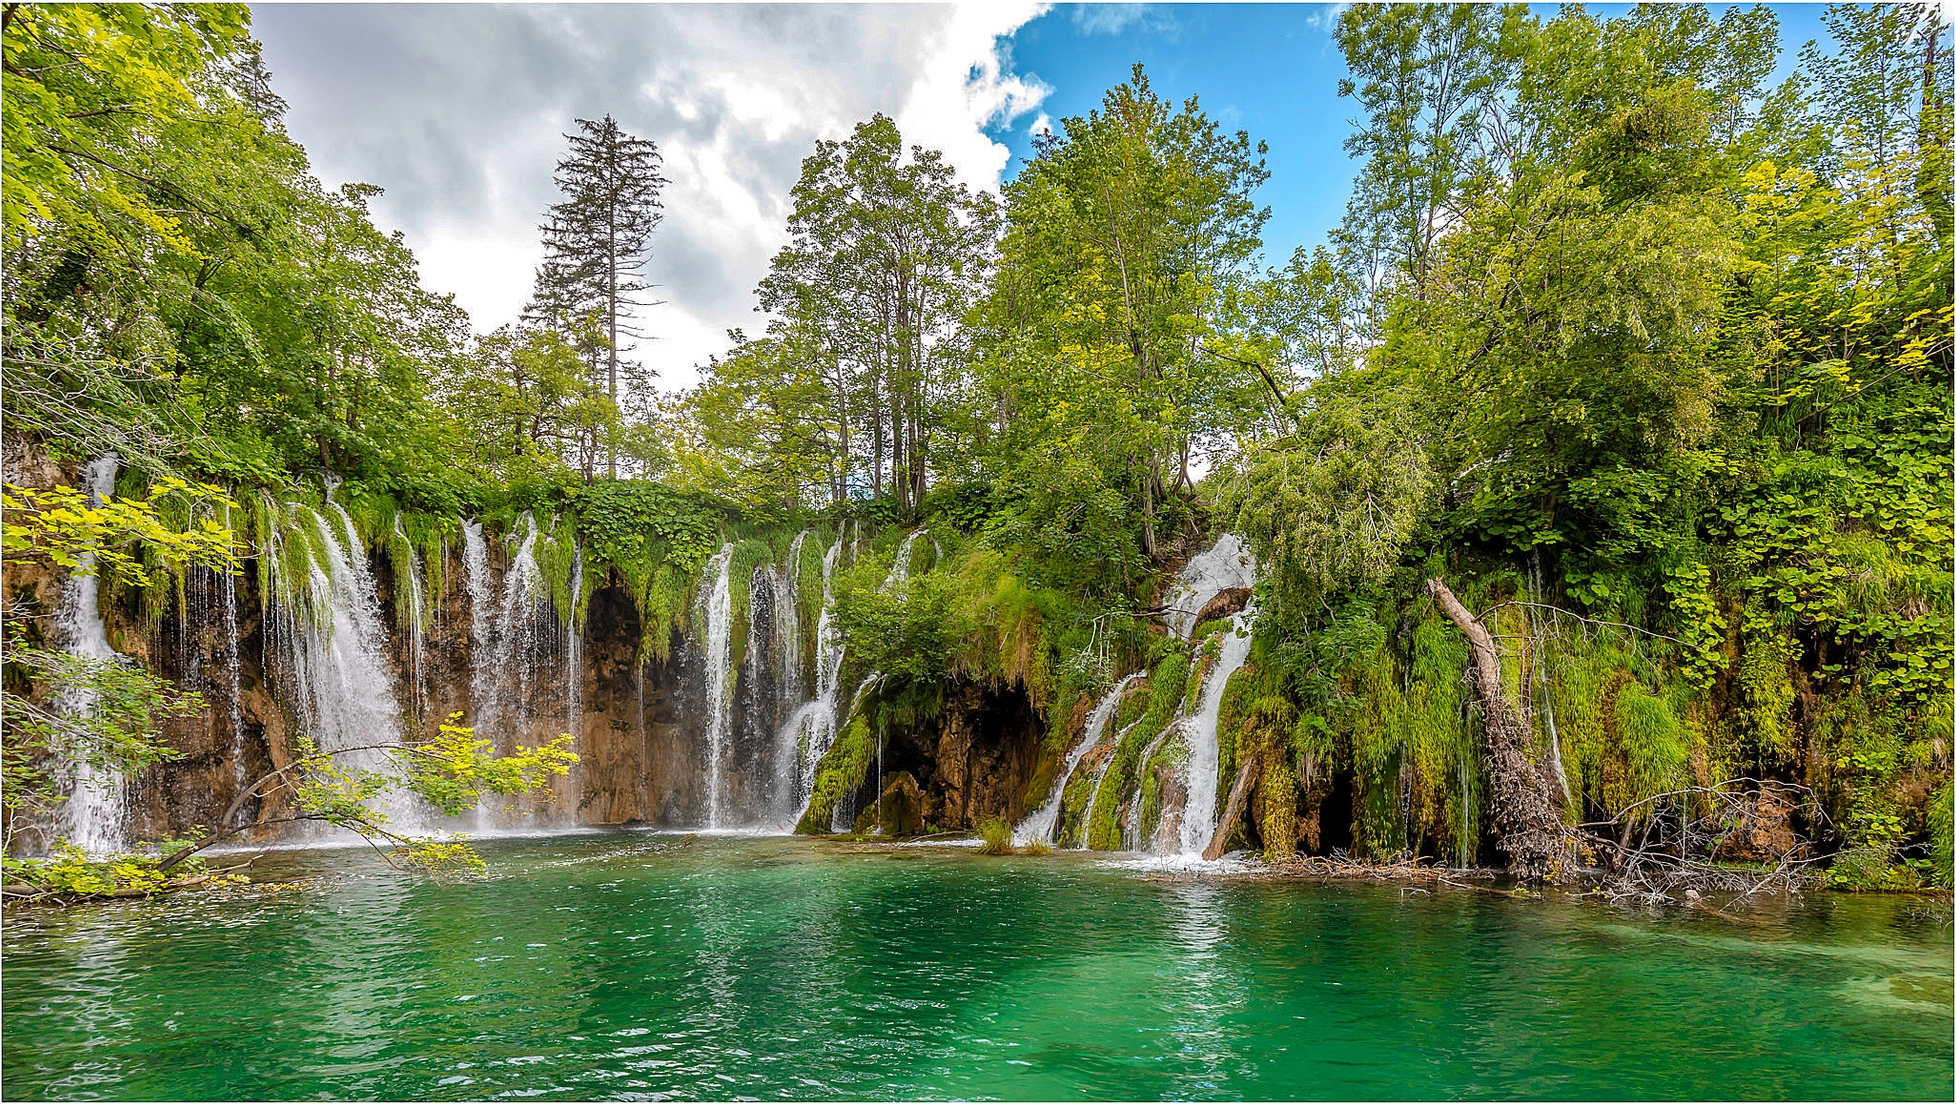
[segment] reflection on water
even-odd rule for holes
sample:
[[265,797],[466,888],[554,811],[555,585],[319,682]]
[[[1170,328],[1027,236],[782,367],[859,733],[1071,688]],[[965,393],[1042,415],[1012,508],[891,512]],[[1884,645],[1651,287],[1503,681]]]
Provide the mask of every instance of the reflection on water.
[[1069,855],[993,859],[950,848],[852,848],[807,840],[612,834],[485,842],[492,878],[446,887],[402,877],[360,852],[278,855],[267,861],[334,873],[302,888],[7,917],[4,993],[5,1098],[434,1098],[1157,1097],[1380,1098],[1416,1096],[1949,1098],[1952,1086],[1951,930],[1896,898],[1819,896],[1752,927],[1691,913],[1648,914],[1468,893],[1402,894],[1391,888],[1178,880]]

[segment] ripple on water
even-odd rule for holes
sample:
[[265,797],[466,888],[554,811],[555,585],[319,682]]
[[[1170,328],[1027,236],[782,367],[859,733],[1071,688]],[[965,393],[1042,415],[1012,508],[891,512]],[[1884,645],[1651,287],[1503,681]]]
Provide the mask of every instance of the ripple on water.
[[1951,1079],[1951,955],[1945,928],[1910,921],[1892,900],[1828,898],[1793,907],[1761,929],[1681,914],[1640,915],[1467,893],[1400,894],[1390,888],[1162,878],[1185,870],[1073,856],[987,858],[945,847],[865,848],[782,838],[703,838],[630,832],[482,843],[498,880],[442,886],[402,877],[353,852],[276,857],[287,869],[331,872],[307,886],[11,917],[4,933],[7,1098],[586,1097],[1279,1097],[1530,1096],[1947,1097]]

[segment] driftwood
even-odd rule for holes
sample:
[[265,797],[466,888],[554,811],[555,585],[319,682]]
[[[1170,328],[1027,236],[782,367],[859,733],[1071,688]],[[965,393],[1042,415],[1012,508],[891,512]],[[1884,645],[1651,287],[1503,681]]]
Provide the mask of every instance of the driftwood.
[[1460,603],[1441,578],[1429,578],[1425,587],[1441,611],[1469,641],[1474,685],[1482,707],[1491,791],[1489,796],[1497,842],[1510,858],[1512,872],[1526,880],[1550,876],[1566,863],[1572,852],[1570,834],[1562,819],[1559,789],[1527,755],[1530,720],[1507,698],[1499,651],[1487,627]]
[[1658,794],[1625,807],[1607,820],[1584,823],[1575,830],[1584,850],[1598,857],[1602,869],[1592,872],[1595,889],[1588,893],[1619,903],[1657,904],[1682,900],[1693,905],[1706,893],[1735,893],[1720,913],[1759,894],[1793,894],[1821,883],[1820,866],[1841,856],[1827,853],[1809,839],[1786,832],[1783,844],[1754,862],[1730,862],[1724,858],[1744,836],[1762,800],[1787,800],[1806,822],[1809,834],[1823,833],[1832,828],[1822,805],[1809,787],[1737,777],[1711,786],[1692,786]]
[[1242,813],[1250,790],[1257,779],[1259,762],[1256,756],[1252,755],[1242,765],[1234,782],[1224,810],[1212,839],[1201,854],[1205,861],[1215,861],[1221,857]]

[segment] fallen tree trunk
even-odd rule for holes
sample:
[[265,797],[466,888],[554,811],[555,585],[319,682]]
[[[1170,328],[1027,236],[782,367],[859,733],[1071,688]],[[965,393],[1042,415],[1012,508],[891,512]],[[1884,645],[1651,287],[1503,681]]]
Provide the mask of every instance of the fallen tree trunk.
[[1253,755],[1242,765],[1234,782],[1224,810],[1212,839],[1202,853],[1204,861],[1214,861],[1222,855],[1246,804],[1249,792],[1258,774],[1258,758]]
[[1572,837],[1562,818],[1558,794],[1528,755],[1529,720],[1506,695],[1499,652],[1488,628],[1462,605],[1440,577],[1428,579],[1426,589],[1444,614],[1469,640],[1474,685],[1483,710],[1485,739],[1491,787],[1490,802],[1495,834],[1500,848],[1509,855],[1513,872],[1524,878],[1550,877],[1570,855]]

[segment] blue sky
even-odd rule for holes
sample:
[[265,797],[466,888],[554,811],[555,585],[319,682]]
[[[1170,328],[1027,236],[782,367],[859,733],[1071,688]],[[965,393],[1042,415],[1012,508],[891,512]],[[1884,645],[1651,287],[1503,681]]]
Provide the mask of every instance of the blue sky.
[[[1271,176],[1260,197],[1273,211],[1264,235],[1268,261],[1280,264],[1296,246],[1317,244],[1340,220],[1357,166],[1342,149],[1356,105],[1336,95],[1337,81],[1348,74],[1332,34],[1338,5],[1249,4],[1061,4],[1026,24],[1006,40],[1014,70],[1049,87],[1039,113],[1054,120],[1094,110],[1105,90],[1125,80],[1134,61],[1144,63],[1157,92],[1178,102],[1192,93],[1225,128],[1245,130],[1268,143]],[[1782,58],[1776,81],[1790,74],[1801,46],[1809,39],[1826,40],[1819,4],[1769,5],[1780,19]],[[1013,151],[1008,180],[1030,153],[1037,116],[987,131]],[[1630,4],[1593,5],[1591,10],[1612,16],[1629,10]],[[1552,18],[1554,6],[1538,4],[1540,15]]]

